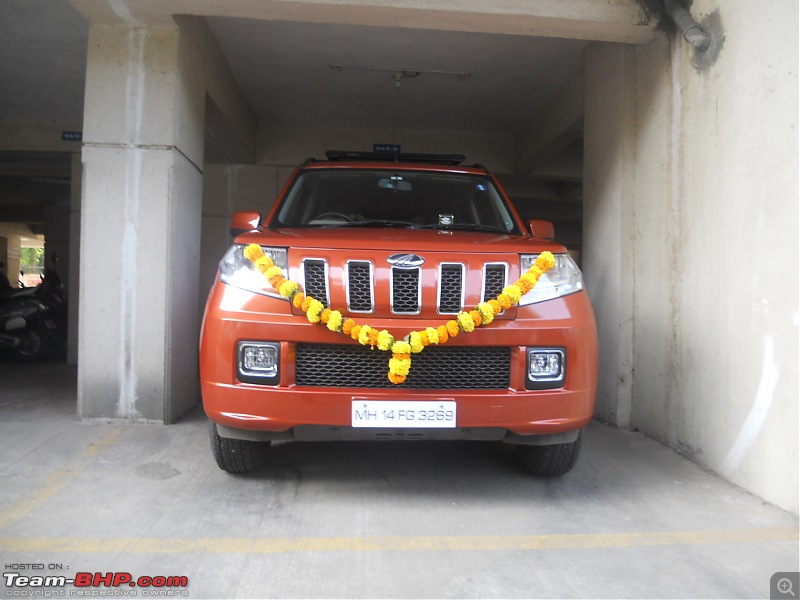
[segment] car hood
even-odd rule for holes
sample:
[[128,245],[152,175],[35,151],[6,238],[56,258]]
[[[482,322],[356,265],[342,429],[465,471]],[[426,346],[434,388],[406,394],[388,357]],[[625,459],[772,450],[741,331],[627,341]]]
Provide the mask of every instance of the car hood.
[[256,243],[266,246],[315,248],[353,250],[366,250],[448,252],[458,251],[469,252],[537,253],[546,250],[556,253],[566,251],[560,244],[527,236],[523,236],[467,231],[417,230],[400,228],[368,227],[364,228],[316,228],[256,231],[243,234],[236,238],[237,243]]

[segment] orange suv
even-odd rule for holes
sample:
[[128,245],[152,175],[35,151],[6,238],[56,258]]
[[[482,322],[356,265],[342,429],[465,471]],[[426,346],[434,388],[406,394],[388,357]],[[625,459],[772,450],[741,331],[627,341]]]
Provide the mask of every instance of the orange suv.
[[480,165],[465,168],[459,155],[391,155],[330,151],[324,161],[309,159],[294,172],[265,220],[256,212],[235,212],[230,223],[235,243],[224,256],[207,302],[200,343],[200,373],[204,409],[211,422],[211,447],[219,468],[232,473],[250,472],[262,466],[270,441],[385,440],[496,440],[516,445],[522,464],[538,475],[560,475],[572,469],[580,450],[581,430],[592,418],[596,388],[598,348],[593,314],[580,271],[564,247],[552,241],[552,224],[533,220],[525,226],[495,177]]

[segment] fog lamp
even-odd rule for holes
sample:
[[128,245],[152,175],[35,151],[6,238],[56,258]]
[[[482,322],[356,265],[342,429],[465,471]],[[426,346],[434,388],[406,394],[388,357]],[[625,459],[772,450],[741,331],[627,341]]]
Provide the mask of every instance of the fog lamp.
[[240,381],[251,383],[278,384],[279,374],[280,343],[241,341],[238,346],[238,377]]
[[566,363],[566,354],[563,348],[527,348],[527,389],[550,389],[561,387],[565,381]]

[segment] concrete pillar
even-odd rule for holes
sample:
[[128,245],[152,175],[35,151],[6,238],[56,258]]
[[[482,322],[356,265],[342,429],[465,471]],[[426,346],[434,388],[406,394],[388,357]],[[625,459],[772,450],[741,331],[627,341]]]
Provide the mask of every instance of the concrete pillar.
[[78,405],[82,419],[107,418],[171,422],[197,402],[198,283],[205,92],[201,72],[177,27],[136,27],[95,25],[90,28],[85,105],[81,218],[81,238]]
[[68,276],[66,283],[69,316],[68,317],[68,328],[67,363],[75,366],[78,362],[78,333],[79,329],[78,320],[80,300],[79,286],[80,278],[80,231],[82,176],[82,165],[80,152],[71,154],[70,206],[69,221],[69,257]]
[[633,307],[633,273],[632,230],[633,198],[631,193],[633,165],[635,123],[629,82],[630,74],[631,48],[622,45],[597,43],[590,45],[586,57],[585,132],[583,264],[587,287],[596,314],[600,351],[596,417],[620,427],[630,426],[632,403]]

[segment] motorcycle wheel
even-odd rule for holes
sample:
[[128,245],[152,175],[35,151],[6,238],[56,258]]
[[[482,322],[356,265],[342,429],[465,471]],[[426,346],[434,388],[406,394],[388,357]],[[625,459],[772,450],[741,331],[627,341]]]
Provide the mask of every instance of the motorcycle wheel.
[[13,355],[19,359],[25,361],[35,361],[40,359],[45,355],[48,345],[48,335],[38,327],[29,327],[20,333],[20,344],[12,350]]

